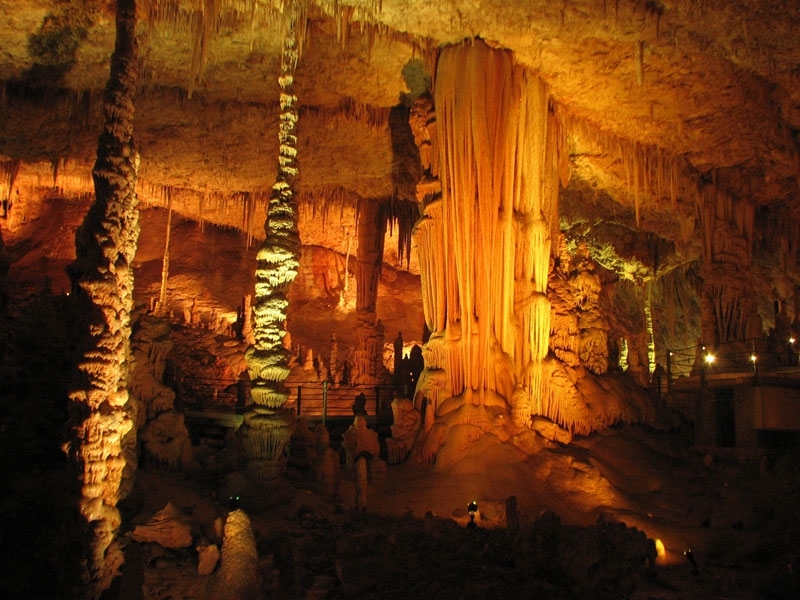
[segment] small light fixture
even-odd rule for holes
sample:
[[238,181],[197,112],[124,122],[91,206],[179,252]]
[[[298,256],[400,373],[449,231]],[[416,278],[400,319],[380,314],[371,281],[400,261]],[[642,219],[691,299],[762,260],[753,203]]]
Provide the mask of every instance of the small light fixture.
[[790,337],[788,341],[790,345],[791,344],[794,344],[796,340],[795,339],[794,337]]
[[695,575],[699,572],[698,568],[693,552],[690,547],[690,549],[685,550],[684,554],[687,559],[693,567],[693,572]]
[[478,511],[478,506],[477,501],[473,500],[468,505],[468,513],[470,517],[470,525],[475,526],[474,522],[475,516]]
[[715,361],[715,357],[712,353],[707,353],[704,358],[705,362],[710,365]]
[[755,364],[757,360],[757,356],[754,354],[753,353],[750,357],[751,362],[753,362]]

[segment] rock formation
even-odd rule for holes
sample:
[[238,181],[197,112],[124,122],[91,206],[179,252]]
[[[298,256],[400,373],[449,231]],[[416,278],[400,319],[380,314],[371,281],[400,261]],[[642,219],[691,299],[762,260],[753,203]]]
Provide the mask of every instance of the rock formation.
[[117,573],[123,559],[115,537],[122,520],[116,505],[131,491],[137,461],[135,401],[129,393],[129,368],[133,279],[132,263],[139,234],[137,200],[135,189],[139,158],[133,141],[134,103],[138,72],[138,49],[136,35],[136,3],[132,0],[120,0],[117,5],[115,50],[111,58],[111,70],[104,98],[104,128],[99,140],[94,170],[95,201],[76,235],[76,259],[69,269],[76,301],[84,303],[86,322],[85,348],[70,400],[69,437],[65,448],[75,468],[80,487],[77,503],[81,514],[85,520],[83,588],[75,593],[90,598],[99,597]]
[[[280,470],[291,428],[280,412],[294,347],[317,357],[314,384],[381,383],[390,379],[382,360],[388,331],[422,347],[425,369],[408,395],[414,407],[398,422],[389,455],[433,463],[438,475],[485,450],[517,461],[623,422],[652,422],[661,398],[645,389],[661,371],[670,379],[703,371],[702,354],[723,342],[749,353],[757,341],[769,344],[775,360],[796,361],[794,337],[800,332],[800,286],[797,164],[800,153],[800,14],[795,2],[759,0],[750,2],[478,0],[438,3],[427,0],[313,0],[294,3],[247,0],[149,0],[137,3],[138,26],[127,38],[144,49],[138,59],[124,65],[116,53],[110,79],[125,85],[116,108],[103,93],[113,41],[114,4],[104,0],[0,0],[0,202],[0,314],[11,322],[43,288],[82,304],[89,326],[68,428],[69,455],[78,472],[80,509],[91,522],[86,580],[100,591],[120,562],[113,539],[120,516],[115,506],[131,486],[136,448],[132,433],[147,415],[155,419],[139,440],[145,457],[172,466],[183,460],[184,430],[167,391],[148,378],[136,381],[127,370],[141,367],[136,345],[130,349],[130,315],[136,303],[211,330],[240,316],[241,336],[251,344],[249,370],[255,404],[243,429],[252,477],[265,482]],[[289,8],[298,8],[296,49],[304,55],[276,84],[274,75],[286,64],[286,20]],[[190,348],[201,368],[220,373],[213,349]],[[694,400],[665,396],[687,421],[698,419]],[[138,243],[135,185],[147,230],[147,244]],[[236,457],[219,453],[212,462],[226,472],[237,467]],[[303,156],[303,177],[288,180],[297,154]],[[333,496],[335,469],[320,468]],[[193,390],[176,386],[178,405]]]
[[151,542],[156,543],[163,547],[172,549],[185,548],[191,546],[193,540],[189,523],[183,518],[179,510],[171,503],[167,503],[167,505],[157,513],[144,525],[136,525],[130,535],[131,539],[137,542]]
[[408,455],[416,440],[420,430],[421,420],[420,412],[414,408],[413,404],[410,400],[402,398],[396,398],[391,403],[393,422],[391,426],[391,437],[387,438],[385,442],[387,447],[388,461],[391,464],[402,462]]
[[206,597],[210,600],[214,598],[236,600],[244,598],[259,598],[264,596],[263,583],[258,572],[258,555],[254,536],[249,518],[245,512],[237,509],[230,512],[225,522],[220,564],[219,570],[215,573],[209,585]]
[[342,436],[342,446],[345,451],[345,469],[352,470],[360,456],[366,456],[367,458],[378,457],[380,453],[380,447],[377,432],[368,428],[367,422],[364,416],[358,415],[355,418],[353,423]]
[[169,323],[154,317],[138,314],[136,322],[136,329],[131,338],[131,369],[130,390],[141,404],[136,425],[144,462],[148,465],[176,470],[188,464],[191,459],[191,444],[183,415],[175,409],[175,391],[163,383],[167,357],[174,345],[170,337],[171,329]]
[[259,249],[257,258],[254,330],[254,344],[248,348],[246,356],[250,373],[251,391],[254,407],[246,415],[240,433],[247,455],[247,470],[253,479],[264,484],[272,481],[280,474],[284,448],[289,439],[290,431],[286,415],[279,410],[288,399],[288,391],[283,383],[289,374],[289,353],[283,346],[288,302],[286,293],[297,273],[300,242],[298,234],[293,182],[297,172],[297,134],[295,129],[298,117],[297,99],[293,94],[293,80],[305,28],[305,19],[298,2],[292,2],[288,9],[290,16],[285,34],[279,82],[281,89],[280,104],[281,108],[280,145],[278,177],[272,189],[265,228],[267,238]]

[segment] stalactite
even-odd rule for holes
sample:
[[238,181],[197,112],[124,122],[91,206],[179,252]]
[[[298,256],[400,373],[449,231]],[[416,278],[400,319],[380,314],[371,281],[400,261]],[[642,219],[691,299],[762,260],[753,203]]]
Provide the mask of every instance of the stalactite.
[[165,314],[166,310],[167,292],[167,286],[169,271],[169,250],[173,209],[171,194],[168,199],[168,207],[167,220],[165,234],[165,243],[162,261],[162,266],[161,281],[157,314]]
[[139,187],[143,203],[149,206],[166,208],[171,201],[177,213],[194,214],[202,232],[206,221],[212,222],[221,227],[232,228],[241,233],[248,248],[253,243],[256,214],[262,210],[266,213],[269,200],[269,193],[262,190],[256,190],[249,192],[223,192],[217,191],[201,192],[185,188],[163,185],[141,180]]
[[243,200],[243,230],[245,233],[245,246],[248,250],[251,246],[253,241],[255,221],[255,209],[258,203],[258,193],[245,193]]
[[[161,27],[173,38],[185,39],[193,55],[188,75],[188,95],[190,99],[202,80],[214,36],[220,28],[237,29],[249,24],[252,30],[277,30],[281,20],[282,4],[262,2],[258,0],[199,0],[189,3],[172,0],[142,0],[142,16],[149,25],[147,35],[152,36],[159,35]],[[301,54],[305,42],[301,34],[297,41],[297,49]],[[300,7],[301,19],[305,20],[305,3]]]
[[0,216],[6,217],[13,201],[12,199],[13,189],[20,170],[21,160],[10,160],[8,161],[0,161],[0,202],[2,202],[2,212],[0,212]]
[[407,266],[410,262],[411,256],[412,238],[413,230],[420,216],[419,207],[416,202],[404,201],[390,201],[388,208],[389,212],[388,219],[388,225],[390,228],[390,233],[393,233],[393,227],[398,226],[398,257],[401,262],[405,258]]
[[135,254],[139,230],[137,202],[135,191],[138,157],[133,140],[134,100],[138,71],[135,0],[117,0],[116,42],[104,98],[104,125],[98,141],[97,159],[93,171],[96,199],[76,234],[76,259],[69,268],[75,302],[84,302],[87,319],[86,350],[77,367],[76,385],[70,396],[70,418],[65,449],[77,472],[80,487],[78,507],[86,523],[86,531],[75,537],[87,545],[82,576],[83,588],[72,597],[98,598],[110,584],[124,559],[116,537],[121,520],[116,504],[131,491],[137,455],[136,449],[133,400],[128,391],[133,280],[131,265]]
[[324,125],[337,126],[345,126],[349,122],[356,122],[361,126],[366,126],[375,131],[384,131],[388,125],[391,109],[386,107],[374,107],[358,101],[347,96],[335,107],[304,107],[304,111],[311,113]]
[[341,222],[347,210],[357,213],[361,198],[356,194],[339,186],[325,187],[321,186],[297,195],[298,208],[302,212],[309,212],[312,218],[319,218],[323,227],[331,218],[331,214],[336,215],[334,222]]
[[344,308],[350,287],[350,275],[349,271],[350,269],[349,264],[352,246],[352,235],[347,231],[346,236],[347,239],[345,259],[344,274],[344,280],[343,289],[340,295],[340,306]]
[[679,195],[688,193],[697,187],[700,179],[699,174],[691,170],[683,157],[674,156],[661,148],[636,141],[623,138],[601,128],[585,119],[577,117],[568,110],[563,108],[563,119],[566,123],[567,135],[585,145],[592,152],[618,156],[623,171],[618,175],[625,185],[630,204],[634,209],[637,226],[641,223],[641,209],[646,206],[677,208]]

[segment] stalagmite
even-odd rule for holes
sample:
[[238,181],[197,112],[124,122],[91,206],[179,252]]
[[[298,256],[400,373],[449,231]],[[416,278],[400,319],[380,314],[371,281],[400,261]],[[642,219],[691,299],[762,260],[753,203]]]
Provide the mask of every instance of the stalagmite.
[[284,449],[290,438],[289,417],[281,409],[290,395],[284,382],[290,371],[290,353],[283,345],[288,304],[287,291],[298,272],[300,243],[294,194],[294,180],[297,174],[296,129],[298,118],[297,99],[292,92],[294,73],[298,58],[298,41],[302,42],[306,19],[297,1],[289,5],[290,17],[284,41],[279,82],[281,88],[280,101],[281,108],[279,137],[280,145],[278,176],[272,190],[265,227],[266,237],[257,254],[254,312],[254,343],[247,349],[246,356],[251,383],[251,395],[254,405],[245,415],[239,432],[247,454],[247,471],[251,478],[265,485],[274,481],[281,472]]
[[262,579],[259,573],[257,547],[250,519],[244,511],[237,509],[229,513],[225,522],[219,571],[214,574],[204,598],[211,600],[238,600],[264,598],[265,592]]
[[652,300],[652,282],[648,281],[645,286],[644,297],[644,305],[645,325],[647,336],[648,373],[651,374],[654,372],[656,365],[656,356],[653,329]]
[[365,456],[359,456],[356,462],[355,470],[356,470],[356,494],[355,509],[361,511],[365,511],[367,507],[368,481],[368,477],[367,462]]
[[76,591],[75,596],[97,598],[110,585],[123,560],[116,536],[121,520],[116,504],[131,491],[136,461],[134,402],[128,391],[133,277],[132,265],[139,233],[137,201],[135,191],[138,157],[133,140],[134,100],[138,70],[138,49],[135,35],[136,21],[136,0],[118,0],[116,19],[116,46],[111,58],[111,70],[104,97],[104,126],[99,138],[97,156],[93,171],[96,199],[76,234],[76,259],[69,269],[75,299],[86,304],[84,313],[88,320],[84,354],[77,367],[76,387],[71,393],[68,440],[64,447],[75,467],[80,488],[78,506],[87,530],[76,537],[86,544],[82,577],[83,589]]

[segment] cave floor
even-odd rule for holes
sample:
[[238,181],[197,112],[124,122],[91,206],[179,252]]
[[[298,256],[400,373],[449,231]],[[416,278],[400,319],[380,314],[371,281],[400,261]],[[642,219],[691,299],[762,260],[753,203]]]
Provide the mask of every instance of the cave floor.
[[[246,511],[251,520],[259,556],[259,569],[268,598],[500,598],[510,593],[552,598],[692,599],[697,598],[794,598],[800,586],[795,570],[800,548],[793,537],[797,528],[798,484],[786,475],[797,472],[796,459],[780,458],[766,467],[718,453],[683,448],[686,432],[654,432],[638,426],[623,426],[580,439],[569,446],[554,446],[518,465],[495,463],[499,450],[445,470],[413,461],[389,466],[370,482],[366,510],[356,510],[354,475],[344,472],[336,499],[322,500],[309,480],[282,481],[278,500]],[[591,532],[604,523],[625,523],[664,545],[653,568],[609,575],[611,581],[537,570],[523,563],[531,557],[520,545],[546,510],[559,516],[564,536],[569,530]],[[139,504],[127,527],[145,522],[169,501],[192,523],[194,539],[222,543],[214,528],[226,514],[224,483],[198,468],[179,474],[141,468],[137,476]],[[214,575],[198,576],[195,549],[171,550],[127,540],[128,563],[119,590],[120,599],[206,598]],[[505,500],[512,494],[518,498],[520,529],[516,534],[505,527]],[[480,508],[475,529],[468,527],[466,503],[475,498]],[[591,548],[591,534],[583,550],[590,556],[614,550]],[[683,554],[691,548],[694,566]]]

